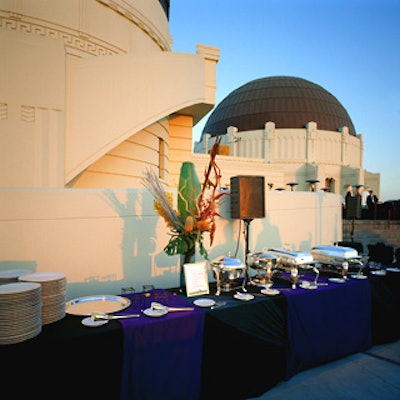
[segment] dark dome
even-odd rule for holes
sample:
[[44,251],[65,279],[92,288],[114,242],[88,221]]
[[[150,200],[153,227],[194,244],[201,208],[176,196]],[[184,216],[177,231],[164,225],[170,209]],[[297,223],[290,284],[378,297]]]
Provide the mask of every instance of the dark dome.
[[251,81],[230,93],[212,112],[203,129],[202,136],[207,133],[215,136],[225,134],[229,126],[235,126],[241,131],[258,130],[264,128],[266,122],[274,122],[277,128],[304,128],[309,121],[317,122],[317,128],[321,130],[338,131],[342,126],[347,126],[351,135],[356,135],[354,126],[346,110],[333,95],[320,86],[309,81],[297,77],[277,76],[263,78]]

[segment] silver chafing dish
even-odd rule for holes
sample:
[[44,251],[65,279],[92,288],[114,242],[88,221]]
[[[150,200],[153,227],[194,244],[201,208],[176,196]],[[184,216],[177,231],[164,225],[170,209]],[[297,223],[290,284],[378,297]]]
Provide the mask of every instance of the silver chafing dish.
[[274,272],[274,269],[277,263],[277,258],[274,254],[267,252],[258,252],[254,253],[248,253],[247,258],[247,265],[257,271],[257,274],[253,277],[250,278],[250,282],[254,284],[258,284],[264,286],[271,286],[271,279]]
[[247,271],[246,265],[242,263],[239,259],[223,256],[221,256],[211,261],[210,264],[214,273],[217,283],[217,290],[216,295],[218,295],[222,292],[220,291],[227,292],[240,288],[244,291],[246,291],[245,287],[246,283]]
[[350,247],[336,246],[321,245],[319,246],[315,246],[311,249],[311,253],[315,261],[320,263],[332,265],[340,265],[344,261],[352,262],[351,261],[359,263],[359,261],[361,258],[356,250]]
[[362,267],[363,265],[362,258],[355,249],[349,247],[339,246],[320,245],[312,247],[311,252],[313,256],[315,263],[320,264],[327,269],[335,272],[339,272],[343,277],[346,277],[349,267],[352,266]]
[[[299,279],[299,268],[308,269],[314,268],[314,262],[312,254],[298,251],[292,251],[281,248],[271,248],[264,252],[248,254],[247,261],[249,266],[257,270],[257,274],[251,281],[251,283],[269,286],[273,284],[272,279],[274,276],[278,276],[282,279],[289,279],[293,288],[296,288],[296,285]],[[289,278],[286,278],[282,275],[282,271],[289,273]]]
[[319,273],[314,267],[314,260],[312,254],[306,252],[296,251],[289,250],[281,248],[270,248],[268,251],[276,256],[278,261],[276,266],[277,270],[282,270],[290,274],[290,279],[293,289],[295,289],[299,279],[299,269],[313,269],[316,274],[316,281],[317,281]]
[[276,256],[278,260],[278,267],[289,267],[295,266],[303,268],[308,269],[313,267],[314,261],[312,254],[310,253],[298,251],[293,251],[280,248],[272,248],[268,250],[268,251]]

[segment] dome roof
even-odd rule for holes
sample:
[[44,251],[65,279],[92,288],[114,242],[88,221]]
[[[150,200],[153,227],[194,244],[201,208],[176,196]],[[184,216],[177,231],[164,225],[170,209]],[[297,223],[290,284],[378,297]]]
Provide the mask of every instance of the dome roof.
[[333,95],[320,86],[304,79],[286,76],[276,76],[253,80],[230,93],[212,112],[203,129],[202,136],[207,133],[215,136],[225,134],[229,126],[235,126],[241,131],[258,130],[264,128],[266,122],[274,122],[277,128],[304,128],[309,121],[317,122],[317,128],[321,130],[338,131],[342,126],[347,126],[351,135],[356,135],[354,126],[346,110]]

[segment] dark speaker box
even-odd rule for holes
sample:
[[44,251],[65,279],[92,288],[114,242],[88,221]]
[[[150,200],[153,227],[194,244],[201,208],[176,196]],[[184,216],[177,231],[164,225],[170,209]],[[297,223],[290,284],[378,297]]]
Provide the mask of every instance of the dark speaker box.
[[246,219],[265,218],[265,189],[264,176],[235,176],[230,178],[231,200],[231,218],[240,219]]
[[351,196],[353,197],[348,197],[346,200],[346,218],[349,219],[360,219],[361,217],[361,196]]

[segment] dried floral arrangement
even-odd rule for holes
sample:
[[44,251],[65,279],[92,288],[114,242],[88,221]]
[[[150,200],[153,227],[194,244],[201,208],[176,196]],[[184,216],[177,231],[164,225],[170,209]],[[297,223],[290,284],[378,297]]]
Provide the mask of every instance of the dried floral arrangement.
[[220,216],[218,212],[219,205],[218,201],[227,192],[219,192],[221,177],[220,170],[215,161],[220,141],[218,136],[211,150],[209,164],[204,173],[204,180],[202,184],[198,180],[193,162],[184,162],[181,166],[177,198],[177,210],[173,206],[172,193],[166,192],[156,173],[149,169],[145,170],[142,180],[143,185],[150,191],[154,199],[154,209],[164,220],[170,231],[171,238],[163,250],[169,255],[185,254],[185,261],[189,262],[191,257],[195,252],[197,242],[200,255],[208,260],[208,253],[203,243],[205,233],[209,233],[210,247],[213,243],[216,229],[215,217]]

